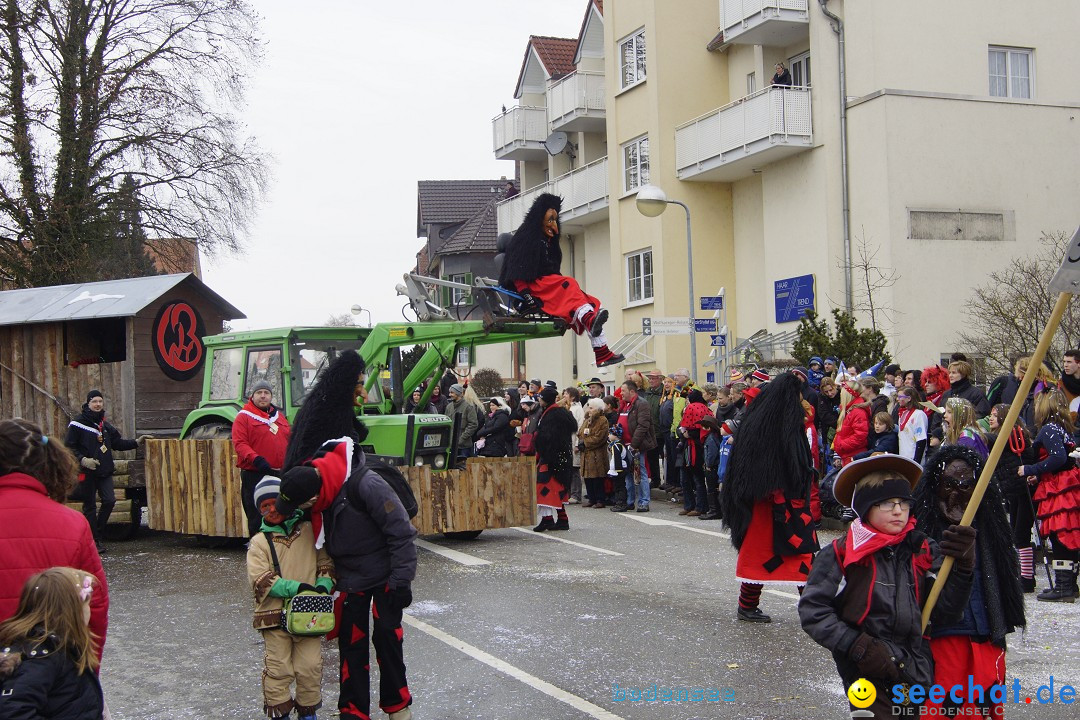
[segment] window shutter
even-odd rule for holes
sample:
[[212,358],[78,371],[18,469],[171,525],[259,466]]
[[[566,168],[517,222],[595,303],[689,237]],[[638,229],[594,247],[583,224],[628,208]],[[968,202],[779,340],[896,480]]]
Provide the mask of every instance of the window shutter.
[[[464,304],[468,305],[472,305],[472,296],[471,291],[464,291]],[[464,283],[470,286],[473,284],[473,279],[474,275],[471,273],[466,273],[464,277]]]

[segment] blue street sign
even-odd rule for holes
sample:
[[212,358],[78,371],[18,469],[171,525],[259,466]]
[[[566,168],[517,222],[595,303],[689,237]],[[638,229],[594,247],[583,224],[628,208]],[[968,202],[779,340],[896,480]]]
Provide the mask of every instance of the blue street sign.
[[706,372],[706,382],[713,383],[715,382],[716,375],[715,372]]
[[726,334],[717,334],[715,335],[711,335],[711,346],[716,347],[726,347]]
[[777,323],[795,322],[805,315],[807,310],[815,310],[815,279],[813,274],[774,281],[775,319]]
[[715,318],[694,318],[695,332],[702,333],[716,333],[718,330],[718,320]]
[[700,297],[700,302],[701,310],[724,310],[724,295],[718,296],[704,296]]

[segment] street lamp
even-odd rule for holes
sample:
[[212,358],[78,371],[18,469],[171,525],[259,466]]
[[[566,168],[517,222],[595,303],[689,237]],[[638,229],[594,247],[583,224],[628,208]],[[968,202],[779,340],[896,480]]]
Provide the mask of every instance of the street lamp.
[[639,187],[636,196],[636,205],[639,212],[648,217],[656,217],[663,213],[668,204],[675,204],[683,208],[686,213],[686,229],[688,261],[689,310],[690,331],[690,344],[692,375],[698,373],[696,345],[695,308],[695,297],[693,279],[692,241],[690,212],[687,205],[679,201],[668,199],[665,192],[658,186],[648,184]]
[[368,323],[367,327],[370,328],[372,327],[372,320],[370,310],[363,308],[358,304],[352,306],[350,310],[351,314],[358,317],[362,313],[368,313]]

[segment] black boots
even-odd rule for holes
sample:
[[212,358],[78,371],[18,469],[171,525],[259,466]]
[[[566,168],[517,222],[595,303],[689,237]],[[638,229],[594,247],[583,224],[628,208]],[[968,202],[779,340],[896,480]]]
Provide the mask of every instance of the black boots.
[[722,519],[719,503],[719,492],[715,490],[711,490],[706,492],[708,504],[708,511],[700,516],[698,520],[709,520]]
[[544,516],[536,527],[532,528],[534,532],[540,532],[556,529],[556,521],[550,516]]
[[1077,562],[1062,560],[1054,560],[1052,565],[1054,572],[1054,586],[1037,595],[1037,600],[1041,601],[1073,603],[1080,595],[1077,583]]
[[755,607],[752,609],[746,609],[739,607],[737,615],[738,619],[742,621],[754,623],[771,623],[771,617],[763,613],[759,608]]

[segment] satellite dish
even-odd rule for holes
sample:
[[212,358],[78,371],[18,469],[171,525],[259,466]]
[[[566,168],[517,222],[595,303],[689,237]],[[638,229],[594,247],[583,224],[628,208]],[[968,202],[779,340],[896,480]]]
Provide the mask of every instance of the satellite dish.
[[550,156],[554,156],[563,152],[569,146],[569,140],[567,134],[561,131],[555,131],[548,136],[544,143],[546,149]]

